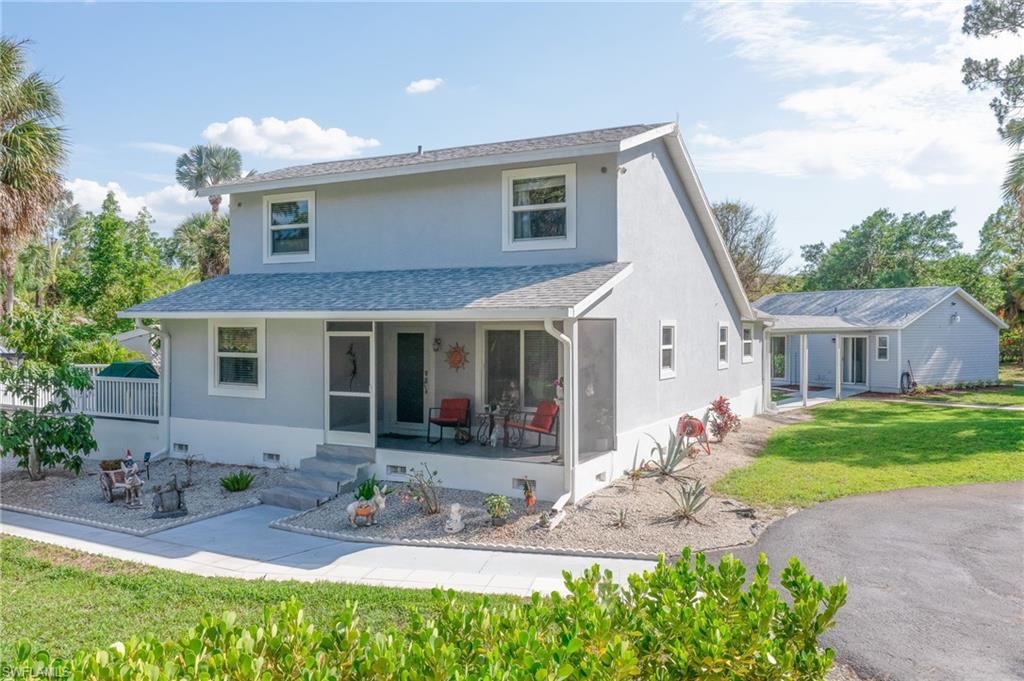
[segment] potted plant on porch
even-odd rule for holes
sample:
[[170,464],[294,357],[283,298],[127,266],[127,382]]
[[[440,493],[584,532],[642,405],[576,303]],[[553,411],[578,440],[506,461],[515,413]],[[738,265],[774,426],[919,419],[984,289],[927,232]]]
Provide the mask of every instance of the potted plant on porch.
[[508,498],[504,495],[490,495],[484,499],[484,508],[489,515],[493,526],[501,526],[505,524],[507,517],[511,512],[511,506]]

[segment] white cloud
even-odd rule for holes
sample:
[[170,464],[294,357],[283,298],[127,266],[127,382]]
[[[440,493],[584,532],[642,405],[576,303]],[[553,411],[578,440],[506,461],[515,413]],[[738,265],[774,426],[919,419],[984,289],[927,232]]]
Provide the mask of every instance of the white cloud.
[[84,210],[98,212],[108,192],[112,191],[120,205],[122,215],[130,220],[144,207],[148,208],[155,220],[155,229],[166,236],[188,215],[194,212],[209,210],[209,204],[206,198],[194,196],[192,192],[177,184],[169,184],[159,189],[140,195],[129,195],[118,182],[101,183],[88,179],[76,178],[64,184],[73,193],[74,199]]
[[202,134],[208,141],[237,148],[244,154],[255,154],[266,158],[309,161],[336,159],[357,155],[365,149],[379,146],[379,140],[349,135],[345,130],[338,128],[323,128],[311,119],[303,117],[285,121],[272,117],[262,118],[258,124],[248,117],[236,117],[227,122],[216,122],[209,125]]
[[188,150],[184,147],[176,145],[159,142],[137,142],[129,144],[131,147],[143,150],[173,155],[179,155],[184,153]]
[[[845,13],[838,22],[798,15],[806,7],[781,4],[721,4],[710,9],[703,19],[714,40],[732,43],[734,54],[775,78],[799,83],[778,100],[778,108],[795,116],[795,123],[737,135],[701,124],[690,139],[701,169],[792,176],[829,174],[848,179],[878,177],[896,189],[998,182],[1004,170],[1006,151],[996,135],[994,119],[986,104],[991,94],[968,92],[961,80],[961,65],[965,55],[1011,55],[1015,48],[1006,41],[970,39],[960,34],[962,3],[917,3],[912,6],[875,2],[864,6],[834,5],[832,10]],[[865,22],[885,30],[864,30]],[[922,24],[921,13],[927,13],[932,22]]]
[[420,94],[430,92],[436,89],[443,84],[444,80],[441,78],[429,78],[411,81],[405,88],[406,94]]

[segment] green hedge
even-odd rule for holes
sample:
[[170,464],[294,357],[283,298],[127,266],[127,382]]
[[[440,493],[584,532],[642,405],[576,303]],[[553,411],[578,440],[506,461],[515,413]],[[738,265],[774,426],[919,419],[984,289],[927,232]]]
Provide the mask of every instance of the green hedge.
[[[779,576],[788,598],[769,586],[767,561],[762,554],[751,583],[745,589],[746,569],[737,559],[726,555],[715,568],[701,555],[685,550],[681,560],[671,565],[662,561],[652,572],[631,576],[625,589],[595,566],[578,578],[565,577],[570,596],[533,597],[522,604],[496,604],[488,599],[435,590],[439,614],[428,619],[414,614],[406,628],[374,632],[360,625],[354,604],[346,605],[331,629],[319,629],[305,621],[300,604],[294,600],[264,610],[263,623],[241,626],[233,614],[205,617],[178,641],[163,642],[153,636],[116,643],[105,650],[78,653],[69,660],[53,659],[27,642],[18,643],[15,659],[6,661],[3,673],[21,678],[122,679],[384,680],[399,679],[473,680],[482,679],[718,679],[798,680],[823,679],[833,660],[833,650],[819,648],[818,637],[832,626],[836,612],[846,601],[845,581],[828,587],[808,575],[795,558]],[[126,624],[131,618],[131,603],[125,606]]]

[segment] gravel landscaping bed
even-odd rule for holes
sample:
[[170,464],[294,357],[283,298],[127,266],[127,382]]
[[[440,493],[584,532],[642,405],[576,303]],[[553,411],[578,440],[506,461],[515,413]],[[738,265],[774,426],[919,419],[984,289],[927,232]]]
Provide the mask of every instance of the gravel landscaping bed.
[[[351,498],[346,494],[318,508],[280,521],[274,526],[318,534],[375,541],[532,547],[554,551],[586,552],[651,556],[661,553],[674,557],[685,545],[702,550],[750,543],[772,522],[785,514],[755,507],[752,518],[736,511],[750,509],[746,504],[714,494],[698,517],[699,522],[684,523],[670,518],[674,504],[665,491],[677,491],[680,483],[668,477],[646,477],[635,484],[624,478],[565,509],[565,518],[554,528],[539,527],[539,512],[548,512],[550,505],[539,501],[533,513],[526,514],[521,496],[510,496],[513,513],[504,526],[492,527],[482,505],[487,494],[465,490],[441,489],[441,513],[425,517],[415,503],[402,503],[396,493],[389,496],[375,526],[352,528],[344,511]],[[700,453],[681,474],[702,480],[707,486],[730,471],[751,463],[774,427],[808,419],[802,412],[745,419],[741,431],[731,434],[724,443],[713,443],[711,456]],[[450,536],[443,531],[449,505],[457,502],[463,506],[464,531]],[[621,510],[625,510],[625,527],[617,526]]]
[[[281,483],[285,470],[196,462],[192,470],[193,485],[184,492],[189,515],[179,518],[152,519],[152,486],[166,484],[175,473],[180,485],[187,479],[186,465],[179,459],[165,459],[152,463],[148,481],[143,469],[142,478],[146,483],[141,492],[142,508],[128,509],[118,496],[111,504],[103,498],[98,477],[99,459],[86,459],[79,475],[59,469],[46,469],[44,480],[32,482],[12,457],[4,457],[0,462],[0,504],[7,508],[60,516],[65,519],[116,529],[134,534],[143,534],[248,506],[258,503],[258,490]],[[230,493],[221,488],[220,478],[245,469],[255,476],[248,490]]]

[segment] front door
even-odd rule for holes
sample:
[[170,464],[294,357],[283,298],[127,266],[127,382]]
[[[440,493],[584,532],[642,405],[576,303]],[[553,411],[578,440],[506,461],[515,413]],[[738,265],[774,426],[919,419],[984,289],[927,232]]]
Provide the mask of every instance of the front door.
[[843,383],[854,384],[866,384],[866,353],[867,341],[866,337],[848,337],[843,337],[842,358],[841,356],[843,379]]
[[375,437],[374,374],[375,358],[372,325],[368,323],[328,322],[325,347],[326,381],[326,400],[325,409],[326,439],[327,443],[373,446]]
[[398,329],[395,334],[396,361],[395,370],[395,421],[397,426],[414,431],[423,431],[426,426],[426,410],[430,385],[427,358],[427,343],[426,332],[420,331]]

